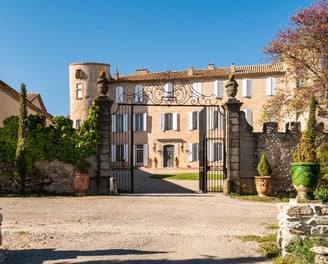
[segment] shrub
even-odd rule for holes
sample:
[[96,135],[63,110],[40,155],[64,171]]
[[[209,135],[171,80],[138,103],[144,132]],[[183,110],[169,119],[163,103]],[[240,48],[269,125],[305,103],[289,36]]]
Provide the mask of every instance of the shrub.
[[257,168],[259,175],[263,176],[264,175],[271,175],[272,171],[272,170],[265,154],[263,153],[262,153],[260,161]]

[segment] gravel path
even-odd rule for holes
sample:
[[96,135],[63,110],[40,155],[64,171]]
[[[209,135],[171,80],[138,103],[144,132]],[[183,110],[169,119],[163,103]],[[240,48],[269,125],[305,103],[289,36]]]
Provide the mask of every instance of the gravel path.
[[235,235],[263,235],[270,232],[266,229],[267,225],[276,223],[277,206],[272,203],[251,202],[232,199],[220,194],[168,194],[152,195],[129,195],[107,196],[26,198],[0,198],[0,205],[3,209],[4,220],[2,229],[3,237],[3,252],[6,257],[4,263],[9,264],[29,263],[34,264],[49,263],[86,263],[90,264],[111,263],[256,263],[272,263],[255,252],[257,244],[252,242],[241,242]]

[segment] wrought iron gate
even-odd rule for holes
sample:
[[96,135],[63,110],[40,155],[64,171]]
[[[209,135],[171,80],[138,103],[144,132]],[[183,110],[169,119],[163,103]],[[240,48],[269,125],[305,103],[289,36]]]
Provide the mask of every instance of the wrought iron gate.
[[[224,126],[224,116],[221,110],[222,97],[220,98],[212,93],[207,95],[201,93],[199,88],[194,83],[184,80],[176,73],[168,72],[166,76],[160,75],[157,80],[141,85],[137,85],[131,93],[124,91],[122,87],[116,91],[114,96],[115,103],[112,112],[112,126],[111,173],[115,177],[117,188],[119,192],[134,192],[134,180],[135,168],[141,164],[144,166],[153,166],[153,164],[148,164],[149,151],[166,151],[172,153],[174,147],[171,142],[167,142],[163,138],[162,150],[157,150],[155,145],[143,144],[136,135],[137,131],[141,131],[146,128],[142,121],[146,121],[148,117],[143,115],[141,109],[145,109],[144,113],[151,107],[181,107],[181,114],[187,108],[196,110],[191,113],[197,113],[197,125],[199,140],[195,149],[187,149],[190,152],[199,152],[194,156],[197,156],[199,163],[199,187],[201,191],[206,192],[212,191],[219,192],[223,190],[223,180],[226,174],[225,165]],[[186,151],[186,144],[182,134],[178,139],[174,139],[175,144],[179,145],[179,151]],[[166,166],[172,166],[172,156],[162,160],[162,164]],[[174,116],[168,116],[168,120],[174,119]]]
[[223,191],[223,182],[226,177],[225,157],[225,124],[224,115],[221,111],[219,106],[205,106],[200,113],[199,141],[199,189],[204,192],[219,192]]

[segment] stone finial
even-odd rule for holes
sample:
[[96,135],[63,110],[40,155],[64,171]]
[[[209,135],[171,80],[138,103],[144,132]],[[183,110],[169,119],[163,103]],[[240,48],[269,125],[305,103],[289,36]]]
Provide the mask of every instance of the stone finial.
[[119,80],[119,75],[118,68],[116,68],[114,76],[114,80]]
[[229,80],[225,86],[226,88],[226,92],[229,98],[235,98],[235,97],[237,93],[238,89],[237,90],[238,86],[237,81],[235,79],[235,75],[232,71],[229,75]]
[[230,67],[230,72],[234,74],[235,74],[236,70],[236,67],[234,63],[232,63]]
[[101,71],[98,79],[97,80],[97,86],[98,92],[100,96],[107,96],[107,94],[109,87],[109,81],[106,76],[106,73],[103,71]]

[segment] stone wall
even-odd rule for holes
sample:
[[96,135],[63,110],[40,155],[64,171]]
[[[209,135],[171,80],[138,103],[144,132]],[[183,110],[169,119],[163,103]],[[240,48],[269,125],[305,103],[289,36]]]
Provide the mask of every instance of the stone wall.
[[255,153],[257,162],[254,164],[256,168],[260,159],[261,154],[265,152],[272,170],[272,176],[273,192],[277,194],[286,195],[290,195],[295,193],[291,180],[291,172],[292,154],[299,140],[301,133],[299,123],[290,123],[286,125],[285,132],[278,132],[278,125],[274,122],[264,124],[262,133],[254,133],[254,137],[256,141],[256,146]]
[[[27,175],[26,180],[26,192],[45,192],[55,194],[74,194],[73,181],[73,166],[59,161],[54,161],[50,162],[46,161],[42,161],[40,162],[35,162],[32,171]],[[13,171],[13,167],[14,166],[2,163],[0,165],[0,193],[14,193],[15,191],[14,185],[12,179]]]
[[291,203],[282,203],[278,204],[278,226],[279,226],[277,239],[278,243],[278,247],[282,256],[286,256],[290,253],[289,250],[288,245],[290,245],[293,240],[299,239],[303,239],[307,237],[312,237],[323,238],[327,239],[328,235],[328,206],[320,203],[302,203],[294,201],[289,202]]

